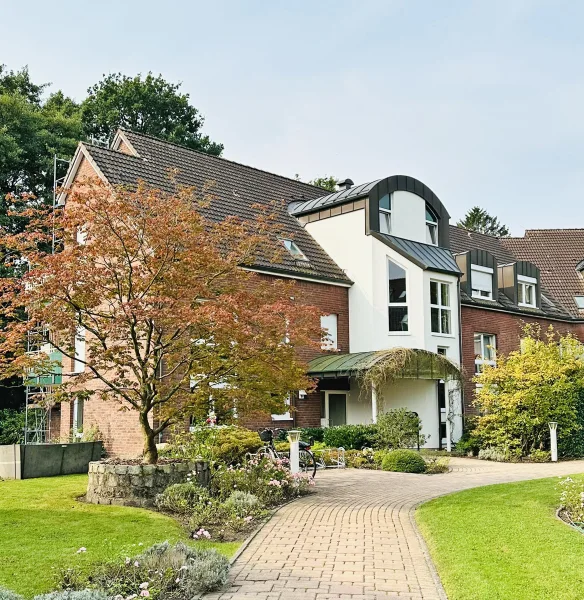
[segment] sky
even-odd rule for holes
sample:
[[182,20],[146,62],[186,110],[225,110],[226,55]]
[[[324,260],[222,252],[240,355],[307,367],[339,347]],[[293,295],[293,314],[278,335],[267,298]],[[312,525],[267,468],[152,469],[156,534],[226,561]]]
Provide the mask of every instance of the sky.
[[525,228],[584,227],[584,35],[584,2],[555,0],[293,0],[138,1],[0,0],[0,20],[4,25],[0,62],[15,70],[27,64],[35,82],[52,82],[52,88],[82,101],[88,87],[112,71],[132,75],[151,71],[181,85],[205,118],[204,132],[225,146],[224,157],[265,170],[306,180],[325,175],[352,179],[356,184],[396,174],[416,176],[437,194],[456,222],[471,206],[482,206],[510,227],[513,235],[522,235]]

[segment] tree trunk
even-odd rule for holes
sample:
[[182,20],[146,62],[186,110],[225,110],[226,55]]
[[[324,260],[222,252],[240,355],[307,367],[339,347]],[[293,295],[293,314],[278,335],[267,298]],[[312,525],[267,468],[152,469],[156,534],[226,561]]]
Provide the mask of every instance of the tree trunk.
[[156,436],[153,431],[148,420],[148,413],[140,413],[139,419],[142,429],[144,440],[144,462],[147,464],[156,464],[158,460],[158,451],[156,447],[156,442],[155,440]]

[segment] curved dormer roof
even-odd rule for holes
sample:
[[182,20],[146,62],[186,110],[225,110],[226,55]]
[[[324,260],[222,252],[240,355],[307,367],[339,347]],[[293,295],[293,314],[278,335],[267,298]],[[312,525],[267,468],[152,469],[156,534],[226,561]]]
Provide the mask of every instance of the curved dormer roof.
[[292,215],[297,216],[308,214],[326,208],[339,205],[368,196],[381,197],[385,194],[397,191],[408,191],[421,197],[431,206],[439,218],[450,218],[449,213],[433,191],[420,181],[413,177],[402,175],[395,175],[359,185],[314,199],[300,202],[294,202],[289,205],[289,210]]

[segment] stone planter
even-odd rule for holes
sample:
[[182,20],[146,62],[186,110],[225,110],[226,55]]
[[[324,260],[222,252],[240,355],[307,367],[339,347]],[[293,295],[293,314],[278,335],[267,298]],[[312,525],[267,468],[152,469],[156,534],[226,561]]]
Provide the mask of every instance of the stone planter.
[[155,497],[170,485],[185,482],[189,472],[195,472],[200,485],[208,486],[210,473],[208,462],[180,462],[154,465],[112,464],[105,462],[90,462],[89,467],[89,478],[86,499],[89,503],[145,507],[153,506]]

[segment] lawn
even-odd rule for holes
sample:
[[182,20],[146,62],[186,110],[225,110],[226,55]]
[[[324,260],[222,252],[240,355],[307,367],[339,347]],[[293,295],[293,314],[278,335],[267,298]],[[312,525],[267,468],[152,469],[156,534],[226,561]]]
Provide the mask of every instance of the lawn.
[[555,516],[559,495],[557,490],[558,478],[498,485],[473,489],[440,498],[422,505],[416,514],[418,524],[427,542],[433,559],[450,600],[574,600],[584,598],[584,536],[559,521]]
[[[28,596],[54,589],[54,581],[59,569],[69,567],[87,569],[93,564],[106,560],[134,555],[156,542],[186,540],[186,531],[172,518],[152,511],[125,507],[101,506],[82,503],[76,500],[86,489],[87,475],[70,476],[18,481],[0,481],[0,585]],[[228,556],[234,555],[239,543],[224,544],[204,542],[205,547],[215,547]],[[87,552],[76,553],[83,546]]]

